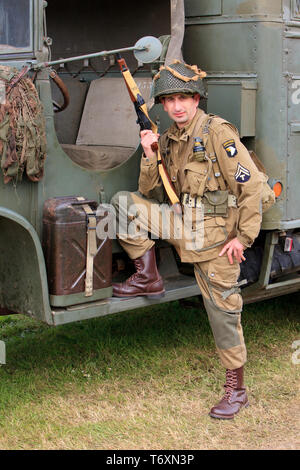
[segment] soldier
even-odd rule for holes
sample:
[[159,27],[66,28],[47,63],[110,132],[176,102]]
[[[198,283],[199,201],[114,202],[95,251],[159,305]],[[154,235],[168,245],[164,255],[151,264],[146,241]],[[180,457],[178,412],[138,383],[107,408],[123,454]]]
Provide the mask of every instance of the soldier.
[[[194,264],[195,275],[200,288],[220,359],[226,370],[225,393],[220,402],[210,410],[210,416],[216,418],[231,419],[244,407],[248,406],[248,400],[243,381],[243,367],[246,361],[246,351],[241,323],[242,299],[238,284],[241,262],[245,260],[244,250],[252,245],[259,232],[261,223],[261,201],[262,183],[260,175],[247,150],[241,142],[236,127],[217,116],[207,115],[198,107],[200,99],[204,94],[202,79],[206,73],[193,66],[176,61],[169,66],[161,67],[160,72],[154,77],[153,94],[156,103],[160,102],[174,123],[160,138],[150,130],[141,131],[141,144],[144,151],[141,161],[138,193],[120,192],[113,197],[112,202],[120,219],[126,220],[126,224],[120,224],[117,235],[120,243],[135,264],[136,272],[125,282],[113,285],[115,297],[132,297],[140,295],[155,298],[164,295],[163,281],[157,269],[153,237],[167,239],[174,246],[182,261]],[[167,198],[159,175],[156,154],[152,149],[152,144],[158,141],[165,164],[182,206],[183,217],[176,215],[170,207],[162,204]],[[190,223],[191,230],[182,230],[183,220],[185,216]],[[127,228],[134,220],[137,230],[130,233]],[[169,223],[166,231],[166,219]]]

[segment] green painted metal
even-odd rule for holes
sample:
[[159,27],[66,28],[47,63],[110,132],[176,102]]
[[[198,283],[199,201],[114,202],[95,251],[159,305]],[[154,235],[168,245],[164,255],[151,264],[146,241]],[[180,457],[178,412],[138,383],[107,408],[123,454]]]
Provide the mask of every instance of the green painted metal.
[[222,0],[203,0],[199,2],[198,0],[187,0],[185,3],[185,14],[187,17],[208,16],[222,15]]
[[112,298],[98,302],[94,302],[88,305],[82,306],[76,306],[65,309],[56,309],[52,311],[54,324],[56,325],[69,322],[112,314],[133,309],[141,308],[157,304],[171,301],[200,294],[200,290],[194,278],[190,278],[186,276],[182,277],[179,276],[178,278],[174,277],[165,282],[166,292],[165,296],[159,300],[151,300],[144,297],[139,297],[124,299],[120,300],[116,298]]
[[[186,30],[184,42],[184,57],[188,63],[196,63],[208,72],[208,111],[223,114],[227,119],[237,124],[242,136],[254,138],[246,140],[249,148],[254,149],[266,168],[270,179],[280,180],[283,185],[283,193],[274,206],[264,214],[262,227],[269,230],[289,228],[292,222],[294,227],[300,227],[300,195],[298,181],[300,156],[299,155],[300,144],[298,126],[300,119],[299,89],[300,61],[300,22],[293,21],[291,3],[286,1],[252,1],[222,0],[222,16],[191,16],[186,18]],[[255,104],[255,132],[246,134],[241,127],[243,120],[242,114],[249,119],[249,108],[245,105],[240,114],[240,105],[242,84],[253,81],[254,76],[257,88],[255,98],[251,98],[251,113]]]
[[[240,137],[254,137],[256,132],[255,126],[256,110],[257,81],[245,80],[239,79],[241,80],[224,81],[210,80],[208,84],[208,99],[207,112],[219,115],[233,123],[240,131]],[[234,103],[234,107],[232,107],[232,103]]]
[[33,226],[23,217],[17,213],[5,208],[0,207],[0,242],[2,248],[0,252],[0,306],[13,312],[26,314],[37,318],[49,324],[53,324],[49,301],[47,277],[44,258],[39,238]]
[[50,303],[51,307],[64,307],[70,305],[76,305],[93,301],[97,301],[103,299],[105,299],[112,296],[112,287],[106,287],[108,288],[99,289],[94,291],[92,296],[88,298],[86,297],[84,292],[76,294],[62,295],[50,295]]

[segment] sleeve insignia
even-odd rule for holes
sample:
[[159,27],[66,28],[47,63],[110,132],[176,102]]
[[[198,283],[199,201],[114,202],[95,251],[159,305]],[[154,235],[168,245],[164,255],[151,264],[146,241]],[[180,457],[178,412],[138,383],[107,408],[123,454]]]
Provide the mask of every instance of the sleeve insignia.
[[235,142],[232,138],[232,140],[229,140],[223,143],[223,146],[225,150],[227,153],[228,157],[232,158],[233,157],[237,155],[238,153]]
[[240,183],[244,183],[248,181],[250,179],[251,175],[250,171],[239,163],[238,162],[237,169],[235,175],[235,180]]

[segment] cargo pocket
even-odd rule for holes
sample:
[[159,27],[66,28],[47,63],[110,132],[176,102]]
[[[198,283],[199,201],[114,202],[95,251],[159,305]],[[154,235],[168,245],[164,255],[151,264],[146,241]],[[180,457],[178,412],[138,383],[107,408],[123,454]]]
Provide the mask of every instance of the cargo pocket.
[[198,253],[204,251],[214,248],[224,243],[227,239],[228,233],[225,227],[225,220],[221,217],[215,217],[203,218],[199,217],[199,219],[193,221],[192,229],[190,238],[192,243],[188,245],[190,249]]
[[203,196],[204,191],[205,189],[208,176],[208,165],[204,162],[200,163],[200,162],[193,161],[186,164],[184,168],[185,178],[185,182],[182,189],[182,192],[189,193],[191,197],[199,196]]
[[242,298],[237,283],[240,272],[240,265],[235,259],[233,264],[231,265],[226,254],[222,256],[210,261],[208,267],[207,276],[209,283],[209,288],[212,301],[216,306],[224,311],[231,313],[239,313],[242,309]]
[[207,250],[213,248],[222,244],[227,240],[228,235],[227,231],[225,227],[225,220],[221,217],[214,217],[210,218],[204,218],[204,233],[205,241],[204,246],[202,250]]

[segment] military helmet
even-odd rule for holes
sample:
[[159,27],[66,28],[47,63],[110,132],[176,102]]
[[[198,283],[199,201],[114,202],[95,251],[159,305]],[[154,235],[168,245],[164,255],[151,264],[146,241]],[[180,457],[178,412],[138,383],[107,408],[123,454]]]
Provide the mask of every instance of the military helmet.
[[206,96],[205,88],[202,79],[206,76],[206,72],[201,70],[195,65],[191,66],[178,61],[175,61],[168,66],[161,66],[159,72],[154,76],[151,94],[157,104],[160,102],[160,98],[166,95],[177,93],[183,93],[192,94],[199,93],[202,97]]

